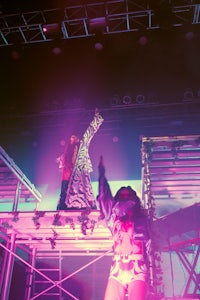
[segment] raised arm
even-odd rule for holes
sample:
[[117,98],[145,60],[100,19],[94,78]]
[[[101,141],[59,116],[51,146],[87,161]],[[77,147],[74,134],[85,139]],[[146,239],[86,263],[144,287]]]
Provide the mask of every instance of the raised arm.
[[83,138],[82,140],[84,144],[87,144],[87,148],[88,147],[95,133],[97,132],[104,120],[97,109],[96,108],[95,114],[93,119],[86,130],[83,136]]
[[104,217],[106,221],[109,221],[111,217],[113,204],[114,200],[110,187],[107,180],[105,176],[105,168],[103,164],[103,159],[101,156],[99,166],[99,193],[97,198],[102,216]]

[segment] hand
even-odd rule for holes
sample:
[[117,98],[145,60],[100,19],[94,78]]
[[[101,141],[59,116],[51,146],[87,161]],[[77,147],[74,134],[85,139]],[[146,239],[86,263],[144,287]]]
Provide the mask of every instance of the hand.
[[99,115],[99,111],[97,107],[95,110],[95,115],[98,116]]
[[98,168],[99,168],[99,174],[100,176],[104,176],[105,174],[105,168],[103,164],[103,158],[104,157],[100,156],[100,160]]
[[56,158],[56,163],[60,163],[61,157],[62,156],[60,156]]

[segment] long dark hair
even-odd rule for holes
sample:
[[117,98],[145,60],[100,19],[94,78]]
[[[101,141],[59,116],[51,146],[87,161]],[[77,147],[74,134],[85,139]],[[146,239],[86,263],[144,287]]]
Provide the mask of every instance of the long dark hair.
[[79,147],[80,142],[79,141],[78,137],[74,135],[76,139],[74,142],[75,143],[70,143],[70,140],[68,143],[65,148],[64,153],[64,162],[65,166],[67,164],[70,164],[68,165],[72,164],[73,157],[75,149],[75,148]]
[[[134,201],[134,204],[132,208],[133,218],[142,217],[140,216],[144,215],[144,210],[142,206],[141,201],[137,194],[135,190],[134,190],[129,186],[126,187],[124,186],[117,191],[115,196],[114,197],[115,202],[114,206],[117,202],[122,203],[126,201]],[[123,198],[122,193],[124,190],[128,190],[129,194],[127,198],[125,199]],[[121,218],[126,219],[126,215]]]

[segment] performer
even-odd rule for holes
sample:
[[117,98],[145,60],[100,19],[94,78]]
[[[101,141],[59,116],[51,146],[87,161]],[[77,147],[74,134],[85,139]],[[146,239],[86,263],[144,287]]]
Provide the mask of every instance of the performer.
[[77,136],[73,135],[71,136],[70,141],[61,159],[60,159],[62,170],[62,178],[60,198],[58,203],[57,210],[73,209],[90,208],[96,208],[95,198],[93,192],[90,178],[90,174],[93,170],[91,161],[89,155],[89,149],[90,143],[95,134],[98,130],[103,122],[103,118],[96,109],[94,117],[88,128],[86,130],[81,141]]
[[76,160],[80,143],[79,138],[75,135],[71,135],[68,144],[67,144],[63,153],[60,157],[57,158],[57,163],[59,163],[59,167],[62,171],[61,182],[61,190],[60,195],[59,202],[57,206],[57,210],[63,210],[67,209],[66,202],[65,204],[67,192],[69,182]]
[[142,208],[140,200],[135,191],[129,186],[120,188],[114,197],[113,197],[107,180],[105,176],[105,170],[102,159],[101,157],[99,165],[99,193],[97,197],[101,213],[112,233],[113,239],[113,254],[112,263],[105,293],[104,300],[124,300],[127,294],[129,300],[144,300],[146,295],[147,271],[147,257],[149,242],[149,237],[148,220],[143,209]]

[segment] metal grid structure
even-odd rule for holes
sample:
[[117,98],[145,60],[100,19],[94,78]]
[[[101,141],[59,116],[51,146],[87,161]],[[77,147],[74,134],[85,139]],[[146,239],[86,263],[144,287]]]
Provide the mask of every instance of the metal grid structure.
[[[37,299],[62,299],[63,294],[70,295],[72,299],[79,299],[74,295],[64,286],[65,282],[78,273],[86,269],[100,260],[109,264],[111,259],[110,255],[112,251],[112,239],[111,234],[104,221],[99,218],[99,211],[79,211],[39,212],[22,212],[0,213],[0,226],[1,230],[0,237],[1,241],[0,248],[4,252],[0,276],[1,298],[5,300],[9,299],[9,290],[11,282],[13,267],[15,260],[20,261],[26,267],[26,285],[24,285],[24,300]],[[158,229],[160,234],[157,240],[161,252],[166,252],[175,251],[182,263],[188,274],[188,278],[183,297],[189,296],[190,287],[193,283],[194,287],[193,294],[198,292],[199,285],[197,268],[200,257],[199,246],[200,242],[199,221],[200,205],[196,204],[192,206],[159,219],[154,222],[154,226]],[[80,261],[79,267],[75,268],[71,273],[64,276],[62,272],[64,259],[73,265],[72,260]],[[193,247],[194,251],[194,260],[190,261],[184,251],[185,247]],[[161,299],[162,295],[154,294],[155,299]],[[88,257],[87,262],[81,261],[81,257]]]
[[[151,2],[145,1],[113,0],[111,1],[98,1],[94,3],[87,2],[83,4],[69,5],[48,9],[37,9],[23,12],[23,6],[19,13],[2,13],[0,16],[0,46],[4,46],[26,44],[45,42],[53,40],[56,38],[64,39],[81,38],[95,35],[96,30],[101,29],[101,32],[106,35],[137,31],[142,30],[147,30],[158,29],[162,27],[178,28],[187,25],[195,25],[200,24],[200,3],[193,1],[173,1],[173,6],[170,1],[160,1],[160,6],[151,4]],[[45,25],[49,25],[49,30],[44,30]]]
[[[16,259],[23,263],[28,268],[27,277],[27,283],[24,299],[28,300],[33,299],[44,299],[40,296],[45,296],[49,299],[62,299],[62,293],[70,295],[72,299],[78,299],[63,287],[62,283],[74,275],[102,258],[109,255],[112,250],[112,241],[111,234],[104,221],[99,218],[99,211],[81,211],[37,212],[0,213],[0,225],[1,231],[0,236],[1,240],[0,249],[5,251],[0,275],[1,299],[8,300],[14,261]],[[73,257],[88,256],[88,260],[87,264],[80,267],[72,274],[62,278],[62,274],[61,262],[64,257]],[[26,255],[18,254],[19,248]],[[45,261],[49,263],[44,267]],[[53,263],[55,267],[49,267]],[[41,266],[41,261],[43,264],[43,269]],[[44,284],[43,288],[41,289],[42,284]]]
[[[200,198],[200,135],[192,135],[190,136],[160,137],[142,137],[143,151],[144,151],[143,156],[143,177],[144,175],[143,182],[146,183],[146,177],[149,176],[150,182],[151,195],[154,203],[150,205],[156,208],[163,201],[169,201],[167,202],[178,200],[184,201],[187,206],[191,205],[191,203],[198,202]],[[146,204],[149,205],[149,199],[143,194],[143,199],[147,198]],[[145,184],[144,189],[144,193],[147,188]]]
[[40,193],[36,188],[25,175],[10,157],[2,147],[0,147],[0,205],[11,203],[12,205],[12,211],[18,211],[18,205],[20,202],[29,203],[31,202],[36,204],[35,208],[37,208],[37,204],[41,201],[42,197]]
[[[186,271],[188,276],[185,289],[182,296],[186,298],[188,294],[200,294],[200,289],[198,277],[198,269],[200,254],[200,227],[199,220],[200,206],[199,202],[200,196],[200,135],[192,135],[186,136],[142,137],[142,170],[143,192],[143,198],[147,209],[149,213],[149,217],[152,223],[152,234],[151,277],[151,285],[156,289],[155,293],[162,293],[163,286],[162,277],[162,268],[161,264],[162,258],[162,252],[175,252]],[[171,214],[158,218],[158,208],[160,204],[165,201],[169,204],[180,200],[184,202],[186,207],[178,210]],[[192,261],[187,257],[188,247],[193,255]],[[191,203],[196,203],[192,207]]]
[[[158,243],[158,247],[161,252],[165,252],[176,255],[182,266],[186,274],[186,279],[184,287],[182,293],[183,298],[192,297],[199,297],[200,295],[199,269],[200,257],[200,202],[193,205],[179,210],[167,216],[165,216],[157,220],[154,224],[155,230],[159,236]],[[171,274],[175,273],[174,272],[175,268],[171,260]]]
[[[15,261],[20,261],[26,268],[26,283],[24,295],[24,300],[51,298],[61,300],[64,292],[73,299],[79,299],[62,284],[73,276],[99,260],[109,258],[112,251],[112,241],[111,234],[104,220],[100,219],[99,211],[75,210],[68,211],[43,211],[25,212],[13,211],[9,213],[0,212],[0,250],[2,254],[2,259],[0,265],[0,283],[1,299],[9,300],[9,294]],[[193,287],[193,294],[199,292],[198,265],[200,257],[199,204],[190,206],[190,198],[198,200],[199,192],[200,157],[199,136],[158,137],[151,138],[143,137],[142,143],[143,175],[143,197],[152,222],[152,233],[156,233],[156,240],[152,237],[152,249],[150,257],[150,286],[156,290],[149,289],[155,299],[162,299],[164,294],[159,292],[163,282],[157,280],[161,267],[159,259],[163,252],[175,252],[188,273],[188,278],[183,297],[189,295]],[[187,196],[188,207],[172,214],[161,218],[156,217],[155,203],[160,202],[166,195],[165,191],[169,184],[172,201],[176,197],[185,196],[185,185],[190,192]],[[62,271],[64,258],[68,259],[71,257],[88,257],[88,261],[64,277]],[[186,251],[189,246],[192,250],[195,258],[192,262],[188,259]],[[178,165],[175,171],[174,162]]]

